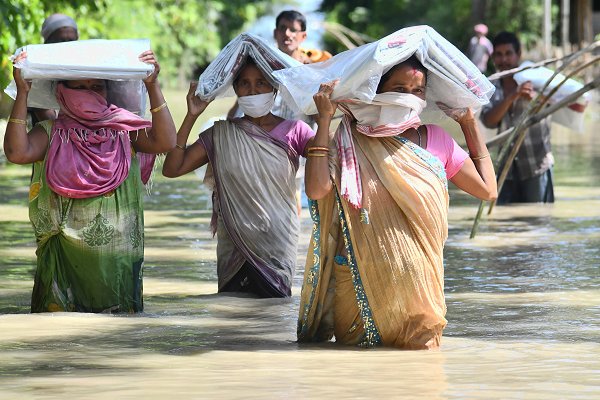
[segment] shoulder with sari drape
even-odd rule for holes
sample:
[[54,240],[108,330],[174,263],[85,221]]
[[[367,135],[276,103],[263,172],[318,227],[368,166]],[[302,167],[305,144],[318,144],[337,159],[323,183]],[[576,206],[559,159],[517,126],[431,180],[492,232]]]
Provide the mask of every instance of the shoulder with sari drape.
[[299,223],[296,211],[295,188],[295,176],[298,165],[298,152],[284,141],[274,137],[258,126],[244,119],[236,119],[232,121],[217,121],[213,127],[200,135],[200,141],[207,152],[209,160],[209,180],[214,182],[213,208],[214,212],[213,227],[218,236],[217,257],[218,284],[220,292],[246,262],[263,278],[265,283],[280,297],[290,296],[293,273],[295,269],[297,240]]
[[314,341],[327,340],[333,336],[342,343],[370,346],[382,345],[406,348],[428,348],[438,344],[446,321],[444,316],[446,311],[443,289],[443,246],[447,236],[448,191],[444,168],[440,161],[430,153],[401,137],[370,138],[353,130],[352,134],[363,192],[361,209],[357,209],[340,194],[340,167],[333,161],[332,177],[335,187],[326,198],[311,204],[311,211],[315,225],[305,271],[298,327],[298,341]]

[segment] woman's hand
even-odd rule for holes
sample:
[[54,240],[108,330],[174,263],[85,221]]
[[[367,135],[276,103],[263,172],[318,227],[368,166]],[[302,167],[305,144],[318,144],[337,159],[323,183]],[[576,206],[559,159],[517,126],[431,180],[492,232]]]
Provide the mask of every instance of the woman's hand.
[[13,59],[13,75],[17,88],[17,92],[28,93],[31,87],[31,82],[26,81],[22,76],[22,70],[15,65],[18,63],[24,61],[27,57],[27,52],[23,51]]
[[189,90],[186,97],[188,112],[189,115],[193,117],[197,117],[204,112],[207,107],[210,103],[210,101],[202,101],[199,97],[195,95],[196,87],[197,89],[198,81],[190,83]]
[[436,104],[446,115],[454,120],[461,125],[463,125],[467,123],[471,123],[475,122],[475,117],[473,113],[471,108],[465,107],[467,108],[452,108],[441,102],[437,102]]
[[160,73],[160,66],[155,55],[152,50],[146,50],[139,56],[139,60],[145,63],[154,65],[154,71],[143,80],[147,84],[151,84],[157,82],[159,71]]
[[336,79],[336,80],[329,82],[321,84],[319,90],[313,97],[316,106],[318,111],[318,119],[326,118],[331,119],[333,116],[337,108],[337,102],[332,101],[331,98],[332,93],[335,87],[338,83],[340,79]]

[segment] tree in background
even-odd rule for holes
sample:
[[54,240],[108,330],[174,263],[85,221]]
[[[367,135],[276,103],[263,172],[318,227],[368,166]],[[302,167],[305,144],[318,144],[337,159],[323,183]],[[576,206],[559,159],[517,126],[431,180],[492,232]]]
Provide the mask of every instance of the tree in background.
[[114,0],[0,0],[0,15],[2,26],[0,33],[0,86],[5,87],[12,77],[12,67],[9,57],[18,47],[28,44],[43,43],[40,33],[43,20],[50,14],[58,12],[66,14],[74,18],[78,24],[81,39],[103,38],[108,39],[137,38],[149,38],[163,68],[161,79],[166,86],[175,87],[185,86],[197,67],[207,65],[228,41],[244,30],[259,17],[269,12],[276,0],[262,0],[250,2],[243,0],[130,0],[126,1]]
[[[540,40],[543,15],[543,3],[538,0],[511,0],[497,1],[475,0],[425,0],[421,1],[399,0],[324,0],[320,9],[327,14],[327,20],[339,23],[353,30],[377,39],[404,27],[425,24],[431,26],[459,48],[465,49],[469,39],[472,35],[472,28],[475,23],[483,22],[490,28],[490,37],[502,30],[518,32],[521,40],[527,48]],[[327,45],[337,52],[345,50],[344,46],[328,38]],[[553,12],[557,13],[556,7]]]

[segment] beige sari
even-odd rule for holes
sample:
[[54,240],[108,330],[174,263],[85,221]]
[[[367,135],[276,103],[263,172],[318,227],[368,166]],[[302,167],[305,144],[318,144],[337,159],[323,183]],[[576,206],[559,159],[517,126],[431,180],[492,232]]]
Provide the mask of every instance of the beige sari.
[[326,198],[311,204],[311,212],[315,223],[306,266],[301,299],[297,339],[302,342],[330,340],[333,335],[341,343],[368,346],[382,345],[410,349],[434,348],[438,346],[446,323],[445,312],[443,265],[443,248],[447,235],[448,190],[444,168],[440,161],[428,152],[405,139],[396,137],[372,138],[353,131],[353,136],[363,189],[363,209],[357,210],[338,194],[340,172],[338,167],[333,168],[334,189]]

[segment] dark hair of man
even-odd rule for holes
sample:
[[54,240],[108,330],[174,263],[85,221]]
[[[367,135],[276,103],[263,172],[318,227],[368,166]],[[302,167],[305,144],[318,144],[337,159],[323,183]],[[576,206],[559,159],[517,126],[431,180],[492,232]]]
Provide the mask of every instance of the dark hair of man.
[[388,81],[394,72],[401,66],[407,65],[423,73],[427,80],[427,75],[428,71],[422,64],[414,54],[412,56],[398,64],[395,65],[381,77],[380,81],[378,85],[376,93],[381,93],[381,89],[384,84]]
[[521,49],[521,45],[519,40],[515,34],[507,31],[502,31],[495,36],[492,41],[493,47],[495,48],[499,45],[508,44],[512,44],[514,49],[517,54],[519,54]]
[[292,21],[292,22],[297,21],[301,24],[301,31],[306,31],[306,20],[305,16],[301,13],[297,11],[293,10],[287,10],[281,12],[276,18],[276,28],[279,27],[279,23],[281,19]]

